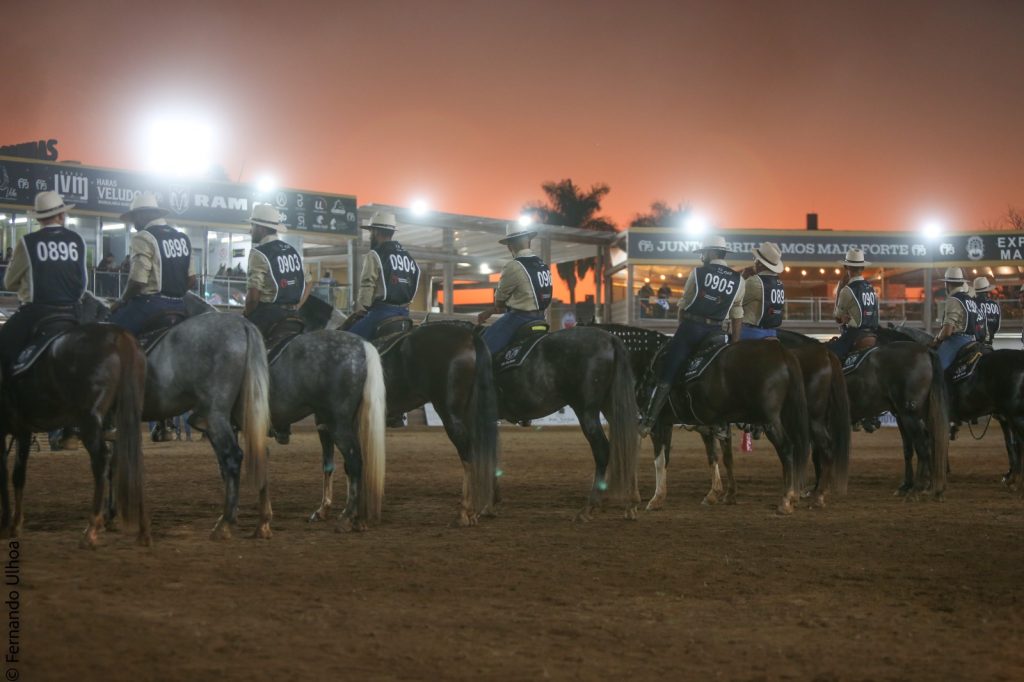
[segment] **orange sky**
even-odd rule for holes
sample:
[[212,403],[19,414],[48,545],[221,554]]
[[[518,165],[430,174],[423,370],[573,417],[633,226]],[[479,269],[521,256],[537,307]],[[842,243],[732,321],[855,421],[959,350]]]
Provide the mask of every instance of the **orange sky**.
[[153,112],[186,109],[206,115],[220,131],[218,156],[234,180],[270,171],[285,185],[358,195],[360,202],[406,203],[420,194],[441,210],[497,216],[513,216],[524,202],[538,198],[540,181],[563,178],[611,184],[606,212],[622,223],[655,199],[690,202],[725,227],[801,227],[807,211],[818,211],[823,228],[913,229],[924,216],[938,215],[953,228],[974,229],[1001,216],[1008,204],[1024,207],[1024,87],[1023,2],[651,2],[635,1],[387,2],[51,2],[6,3],[3,13],[4,112],[0,124],[0,144],[57,136],[62,158],[115,167],[144,168],[139,132]]

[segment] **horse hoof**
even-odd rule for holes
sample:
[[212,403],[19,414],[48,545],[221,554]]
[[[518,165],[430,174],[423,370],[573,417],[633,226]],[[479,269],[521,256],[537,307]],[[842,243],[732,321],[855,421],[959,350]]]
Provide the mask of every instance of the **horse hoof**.
[[718,495],[707,494],[702,500],[701,504],[704,506],[712,506],[716,505],[719,501]]
[[794,510],[793,505],[789,499],[787,499],[780,503],[776,509],[777,514],[782,515],[789,515],[793,514]]
[[137,545],[143,547],[150,547],[152,544],[152,538],[149,531],[147,530],[145,531],[140,531],[136,539]]
[[466,512],[462,511],[450,522],[449,527],[454,528],[464,528],[477,525],[477,518],[475,515],[471,515]]
[[498,517],[498,513],[493,507],[489,506],[483,509],[479,515],[482,519],[483,518],[493,519]]
[[590,522],[593,518],[592,513],[592,508],[586,507],[577,512],[574,518],[574,522],[579,523],[586,523]]
[[638,515],[636,506],[631,506],[626,508],[624,515],[624,519],[634,521],[638,520]]
[[346,517],[341,519],[335,527],[335,532],[340,533],[352,533],[363,532],[367,530],[367,526],[365,522],[359,519],[353,519]]
[[87,549],[96,550],[97,542],[96,534],[87,529],[84,533],[79,542],[79,549]]
[[659,511],[663,510],[664,505],[664,501],[662,499],[652,498],[648,503],[645,508],[646,511]]
[[262,539],[269,540],[272,536],[272,532],[270,528],[269,524],[260,524],[253,533],[252,536],[255,539]]
[[318,509],[312,513],[308,519],[308,523],[312,524],[329,520],[329,512],[322,509]]
[[218,522],[210,533],[210,539],[213,541],[224,541],[232,539],[232,533],[229,525],[223,522]]

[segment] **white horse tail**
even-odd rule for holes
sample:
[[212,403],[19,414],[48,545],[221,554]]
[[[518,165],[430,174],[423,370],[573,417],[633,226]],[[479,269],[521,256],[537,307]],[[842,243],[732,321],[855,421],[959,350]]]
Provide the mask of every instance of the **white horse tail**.
[[362,466],[359,517],[368,521],[376,521],[380,519],[384,492],[385,464],[386,391],[379,353],[371,343],[363,342],[366,364],[366,371],[361,400],[357,415],[358,425],[358,435],[362,460]]
[[269,374],[266,349],[260,331],[251,323],[243,319],[247,343],[246,364],[237,412],[241,412],[241,427],[245,442],[244,451],[245,474],[258,491],[265,487],[267,480],[267,441],[270,422],[269,401]]

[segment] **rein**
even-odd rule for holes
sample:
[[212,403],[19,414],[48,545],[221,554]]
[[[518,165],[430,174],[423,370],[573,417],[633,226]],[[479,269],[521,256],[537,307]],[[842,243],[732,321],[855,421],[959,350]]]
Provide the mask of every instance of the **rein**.
[[980,441],[985,436],[990,425],[992,420],[992,416],[990,413],[980,436],[975,436],[972,425],[969,421],[968,423],[968,429],[971,434],[972,438],[976,441]]

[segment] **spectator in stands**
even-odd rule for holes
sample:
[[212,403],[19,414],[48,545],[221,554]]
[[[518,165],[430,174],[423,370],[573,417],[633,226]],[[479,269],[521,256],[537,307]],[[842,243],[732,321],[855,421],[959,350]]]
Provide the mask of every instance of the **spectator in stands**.
[[4,264],[8,264],[11,260],[13,252],[13,247],[8,246],[5,251],[2,262]]
[[650,300],[653,295],[654,297],[654,291],[649,282],[645,282],[643,286],[638,293],[640,317],[642,318],[650,316]]

